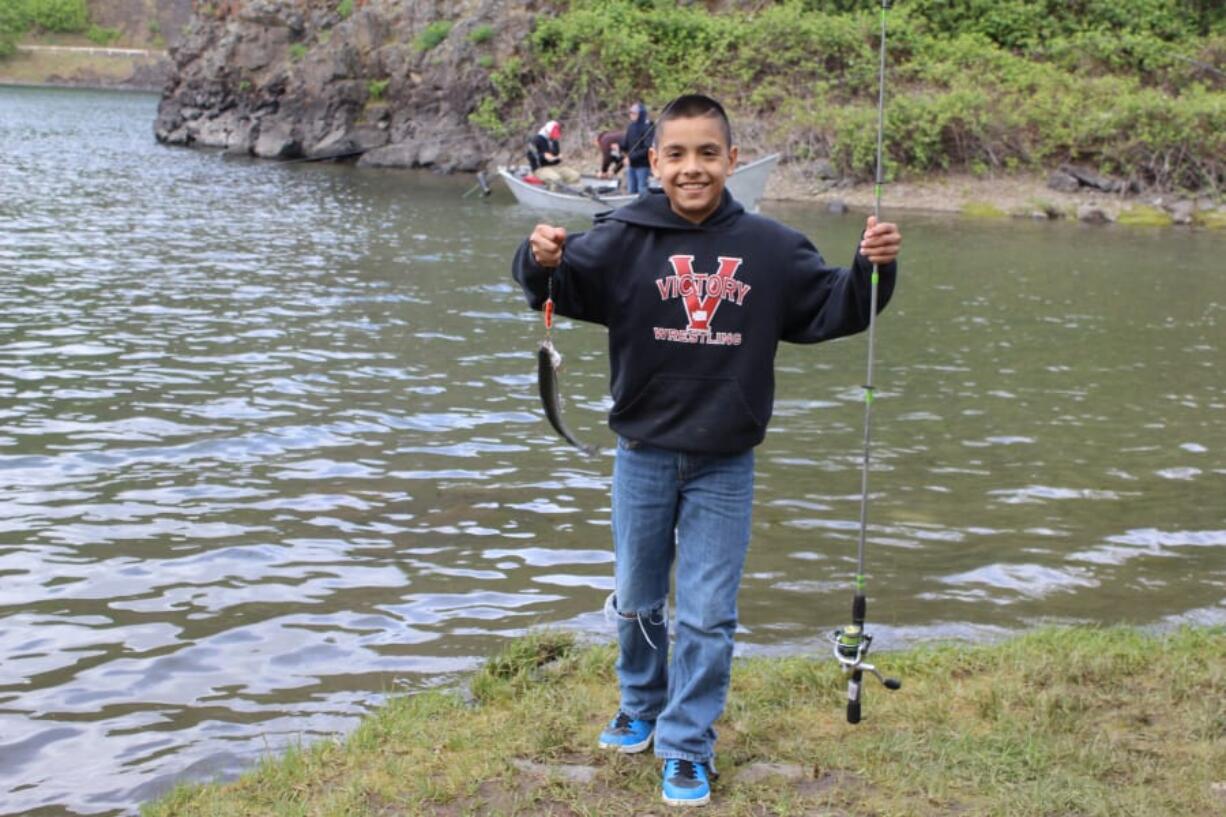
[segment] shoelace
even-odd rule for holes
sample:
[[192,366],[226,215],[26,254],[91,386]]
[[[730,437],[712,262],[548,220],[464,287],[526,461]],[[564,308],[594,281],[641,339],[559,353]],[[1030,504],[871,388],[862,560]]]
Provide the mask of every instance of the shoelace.
[[695,764],[691,761],[680,758],[677,762],[677,772],[673,778],[681,778],[687,781],[698,781],[698,773]]
[[624,712],[619,712],[614,723],[614,730],[623,730],[629,728],[633,719]]

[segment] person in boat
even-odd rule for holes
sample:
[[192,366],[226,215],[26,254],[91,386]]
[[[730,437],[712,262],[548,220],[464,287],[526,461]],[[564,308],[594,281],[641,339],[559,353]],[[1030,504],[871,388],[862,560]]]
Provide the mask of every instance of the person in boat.
[[626,130],[623,152],[628,158],[627,187],[630,193],[647,193],[651,169],[649,154],[652,140],[653,124],[648,118],[647,109],[644,103],[640,101],[632,104],[629,110],[630,121]]
[[[657,123],[649,161],[663,188],[596,218],[591,230],[572,235],[562,227],[539,223],[517,250],[511,270],[532,308],[541,309],[551,291],[556,313],[608,327],[613,405],[608,420],[617,437],[612,483],[612,526],[615,584],[606,608],[617,622],[620,707],[598,739],[599,746],[633,754],[651,746],[663,763],[662,797],[672,805],[707,803],[715,770],[715,722],[725,708],[737,621],[737,596],[750,538],[755,448],[764,438],[774,405],[774,362],[779,341],[812,344],[861,332],[868,327],[872,265],[879,265],[879,308],[885,308],[894,292],[902,237],[896,225],[869,217],[848,268],[829,265],[805,235],[771,219],[746,212],[724,188],[738,153],[724,108],[709,96],[687,95],[672,101]],[[675,566],[676,635],[670,663],[667,600]]]
[[610,130],[600,133],[594,141],[601,154],[601,164],[597,176],[604,179],[615,178],[621,171],[625,165],[625,158],[621,148],[625,137],[625,131]]
[[550,119],[530,140],[527,155],[532,174],[540,181],[552,186],[574,185],[580,181],[582,175],[572,168],[562,165],[560,142],[562,129],[560,123]]

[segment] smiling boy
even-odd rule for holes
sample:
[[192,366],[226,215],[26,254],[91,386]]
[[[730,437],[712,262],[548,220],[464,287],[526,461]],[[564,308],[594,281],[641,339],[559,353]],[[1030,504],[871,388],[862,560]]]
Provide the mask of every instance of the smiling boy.
[[[598,739],[601,746],[624,752],[643,752],[654,740],[656,756],[663,759],[662,799],[673,806],[708,803],[714,769],[715,722],[723,711],[730,677],[739,585],[750,538],[754,447],[762,441],[773,410],[775,353],[779,342],[816,343],[867,329],[871,265],[880,264],[879,308],[884,308],[893,293],[901,236],[896,226],[869,218],[851,268],[830,267],[805,236],[768,218],[747,213],[724,189],[738,156],[725,110],[708,96],[686,94],[669,104],[657,123],[649,161],[664,190],[597,217],[591,230],[569,237],[563,228],[539,223],[516,253],[512,271],[534,309],[541,309],[551,287],[557,313],[608,327],[613,405],[608,422],[618,436],[611,495],[616,587],[610,601],[618,619],[620,708]],[[670,570],[675,567],[676,634],[670,663],[667,608]]]

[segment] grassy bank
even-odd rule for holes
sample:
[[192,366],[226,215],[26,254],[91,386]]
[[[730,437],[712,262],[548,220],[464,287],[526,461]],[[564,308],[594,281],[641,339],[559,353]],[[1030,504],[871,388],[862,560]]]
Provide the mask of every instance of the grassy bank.
[[[889,694],[874,684],[867,693],[865,722],[853,727],[843,722],[843,679],[831,660],[812,658],[738,660],[727,710],[721,721],[715,801],[702,813],[714,815],[1221,815],[1226,806],[1226,631],[1185,629],[1159,638],[1128,629],[1047,629],[993,646],[938,646],[878,655],[878,662],[904,681],[903,691]],[[179,788],[144,810],[145,816],[266,815],[662,814],[656,761],[648,756],[613,756],[594,749],[597,733],[617,705],[610,647],[579,648],[564,634],[543,634],[515,642],[471,679],[471,697],[439,690],[393,699],[344,742],[324,742],[266,762],[234,784]]]
[[[143,67],[152,67],[165,56],[154,52],[143,54],[108,53],[87,43],[78,50],[39,50],[20,48],[12,55],[0,62],[0,84],[35,85],[65,85],[111,87],[124,85]],[[41,39],[28,38],[23,45],[44,45]]]
[[[1194,0],[971,0],[896,0],[890,15],[890,68],[886,133],[889,173],[899,179],[952,171],[984,175],[1053,169],[1062,162],[1086,163],[1149,188],[1220,192],[1226,181],[1226,5]],[[605,127],[620,120],[624,102],[643,97],[655,111],[678,91],[701,90],[718,96],[731,106],[743,146],[782,151],[796,162],[826,156],[842,174],[869,180],[874,167],[879,3],[868,0],[790,0],[734,4],[724,13],[709,15],[703,5],[643,0],[568,0],[556,3],[556,15],[542,17],[520,53],[491,70],[492,89],[471,120],[494,135],[530,132],[542,115],[604,117]]]

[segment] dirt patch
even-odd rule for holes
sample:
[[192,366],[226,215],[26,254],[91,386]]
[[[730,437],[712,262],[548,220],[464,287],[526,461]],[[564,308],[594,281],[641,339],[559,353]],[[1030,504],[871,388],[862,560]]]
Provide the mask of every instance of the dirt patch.
[[18,52],[0,63],[0,84],[36,85],[147,90],[160,90],[171,70],[170,59],[163,53],[154,51],[127,53],[123,51],[81,47],[41,47],[37,49],[19,47]]
[[[1048,188],[1040,176],[1021,176],[982,178],[966,175],[950,175],[917,181],[889,183],[882,188],[882,211],[911,210],[942,212],[961,212],[986,206],[1005,215],[1047,218],[1052,212],[1075,218],[1079,206],[1096,205],[1113,218],[1135,200],[1110,194],[1085,192],[1065,193]],[[766,198],[771,200],[828,203],[840,201],[855,210],[870,211],[874,204],[874,186],[869,183],[836,188],[806,177],[793,165],[780,165],[772,175],[766,191]]]

